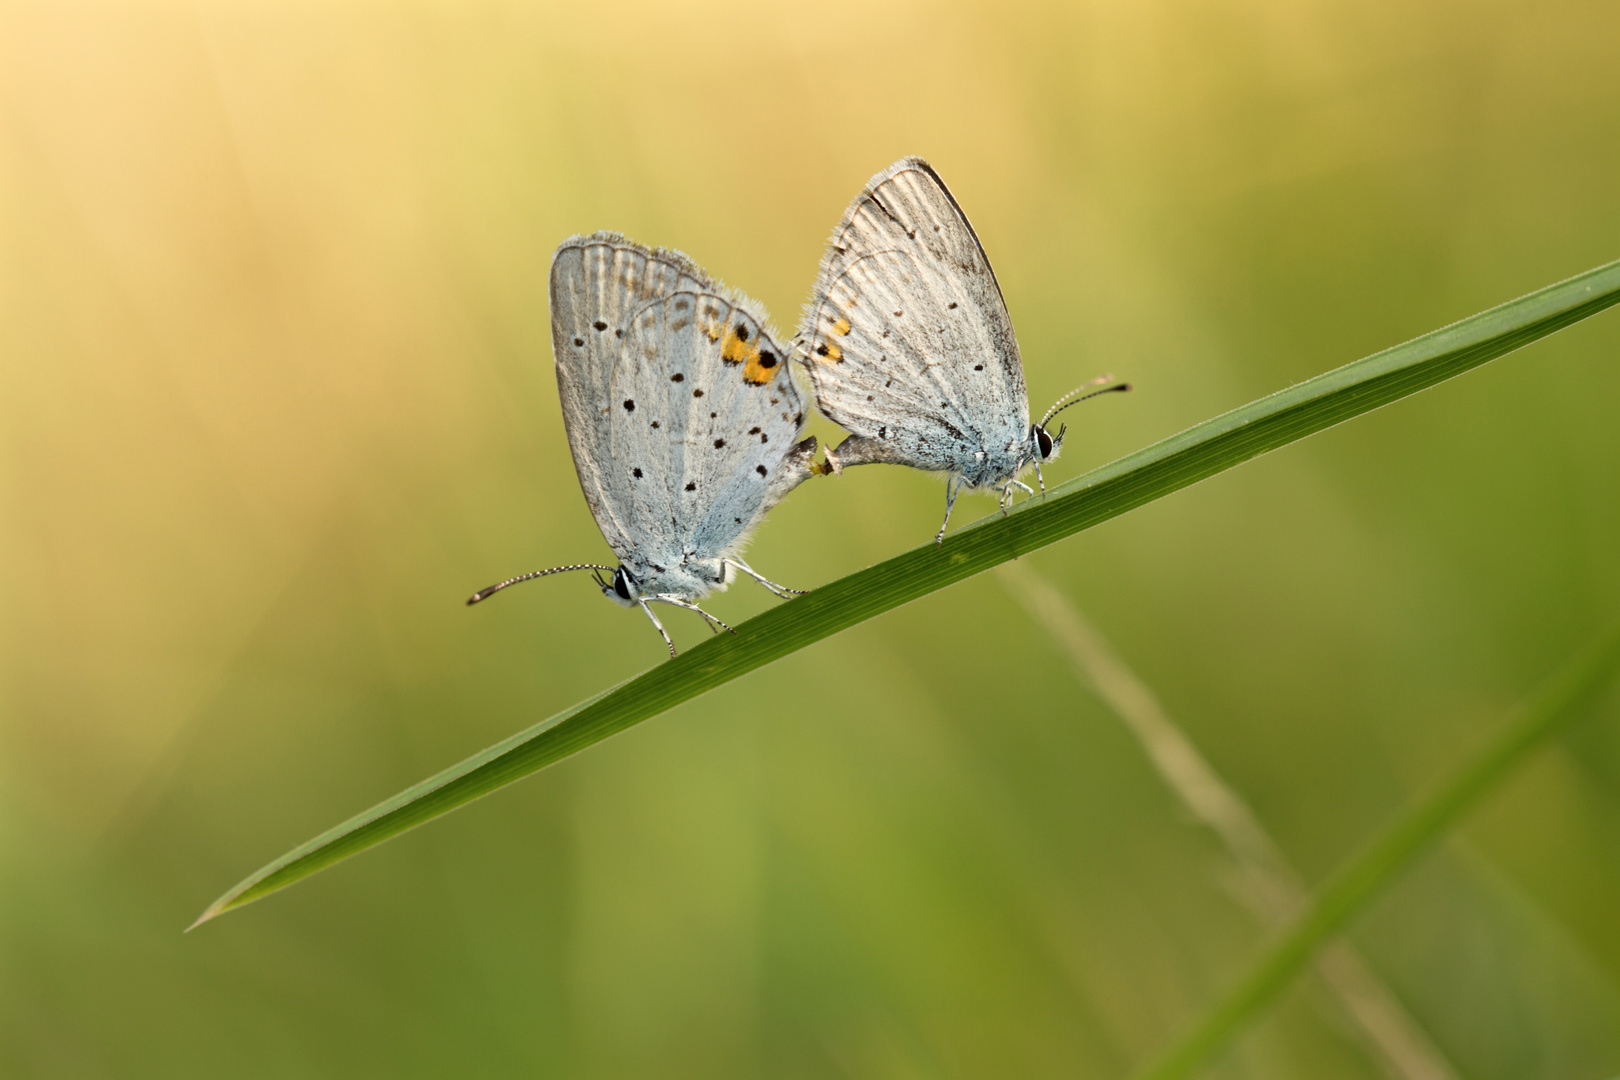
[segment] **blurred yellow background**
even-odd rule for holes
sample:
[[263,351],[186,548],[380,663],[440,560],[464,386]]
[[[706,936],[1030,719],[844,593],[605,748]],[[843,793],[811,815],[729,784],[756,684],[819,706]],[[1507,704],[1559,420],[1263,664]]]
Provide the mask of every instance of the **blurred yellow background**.
[[[1620,255],[1620,6],[1326,1],[661,3],[2,1],[0,26],[0,1072],[8,1076],[1119,1077],[1234,978],[1265,935],[1234,896],[1225,853],[1183,814],[1134,745],[992,575],[858,627],[305,884],[182,938],[180,930],[225,887],[297,842],[487,744],[663,659],[658,636],[580,579],[547,579],[469,612],[471,590],[529,568],[609,557],[572,475],[552,380],[544,280],[552,248],[570,234],[604,227],[684,251],[793,327],[826,236],[867,177],[907,152],[930,158],[976,223],[1019,329],[1034,409],[1103,370],[1131,379],[1139,392],[1082,406],[1050,483],[1290,383]],[[1620,318],[1611,313],[1468,376],[1051,548],[1030,559],[1091,617],[1255,809],[1305,876],[1316,881],[1498,723],[1538,679],[1620,608]],[[1612,713],[1547,753],[1355,926],[1354,939],[1463,1077],[1598,1077],[1620,1073],[1620,726]],[[864,469],[802,487],[765,523],[748,558],[778,582],[812,587],[930,538],[943,486],[906,469]],[[1213,1069],[1219,1077],[1381,1076],[1326,992],[1309,977]],[[745,582],[707,605],[732,622],[775,602]],[[706,636],[695,616],[669,615],[678,644]],[[971,497],[958,523],[995,509]]]

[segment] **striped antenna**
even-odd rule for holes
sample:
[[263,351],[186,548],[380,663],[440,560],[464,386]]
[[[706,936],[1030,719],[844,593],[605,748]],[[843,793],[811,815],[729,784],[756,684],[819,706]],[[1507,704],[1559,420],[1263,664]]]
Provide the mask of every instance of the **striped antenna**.
[[1075,404],[1103,394],[1115,392],[1129,392],[1133,387],[1127,383],[1119,383],[1086,393],[1081,393],[1089,388],[1112,380],[1115,376],[1108,374],[1089,381],[1066,394],[1055,403],[1042,418],[1038,426],[1044,429],[1052,418],[1062,411]]
[[498,592],[516,584],[556,573],[581,570],[603,570],[611,572],[616,568],[598,564],[576,564],[532,572],[511,578],[483,589],[472,595],[465,603],[470,606],[486,599]]

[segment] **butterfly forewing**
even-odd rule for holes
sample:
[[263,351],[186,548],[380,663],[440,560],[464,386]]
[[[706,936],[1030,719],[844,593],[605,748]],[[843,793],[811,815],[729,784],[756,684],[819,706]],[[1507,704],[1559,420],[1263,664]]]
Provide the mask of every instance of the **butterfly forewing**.
[[611,548],[622,560],[636,547],[636,525],[609,487],[616,475],[611,466],[610,417],[614,408],[623,409],[622,399],[612,400],[612,380],[632,315],[650,301],[680,290],[707,290],[717,288],[702,271],[679,253],[649,250],[618,235],[606,232],[572,238],[560,246],[553,259],[550,277],[551,324],[559,392],[567,436],[581,486],[590,509]]
[[801,356],[810,372],[819,404],[831,419],[857,434],[894,443],[900,459],[923,468],[958,470],[984,447],[998,449],[1027,436],[1028,406],[1016,340],[995,276],[972,228],[937,174],[923,160],[904,159],[874,178],[849,208],[832,238],[798,337]]
[[762,315],[676,252],[650,250],[616,235],[603,233],[566,241],[554,258],[551,279],[552,319],[559,390],[570,447],[589,506],[612,550],[643,580],[695,558],[703,561],[734,554],[748,531],[771,505],[810,473],[811,442],[795,446],[805,407],[780,347],[772,340]]

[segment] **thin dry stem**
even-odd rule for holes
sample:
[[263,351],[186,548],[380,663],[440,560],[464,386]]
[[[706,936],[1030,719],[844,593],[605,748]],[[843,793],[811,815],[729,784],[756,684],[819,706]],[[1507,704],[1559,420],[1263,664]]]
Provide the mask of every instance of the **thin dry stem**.
[[[1243,878],[1238,894],[1263,924],[1279,927],[1293,921],[1309,899],[1304,884],[1247,804],[1215,771],[1190,740],[1168,717],[1154,694],[1112,649],[1107,641],[1059,591],[1024,562],[1010,562],[996,569],[1006,587],[1064,652],[1078,675],[1132,732],[1163,779],[1196,819],[1211,829],[1227,848]],[[1340,1002],[1387,1073],[1397,1080],[1457,1080],[1458,1074],[1443,1053],[1353,946],[1338,938],[1320,950],[1315,961],[1318,974]]]

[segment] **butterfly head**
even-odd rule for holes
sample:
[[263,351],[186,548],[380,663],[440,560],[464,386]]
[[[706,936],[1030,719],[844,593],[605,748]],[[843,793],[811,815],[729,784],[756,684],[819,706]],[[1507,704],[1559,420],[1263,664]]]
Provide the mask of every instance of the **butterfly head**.
[[1034,460],[1040,464],[1058,457],[1066,432],[1066,425],[1060,425],[1054,437],[1046,427],[1058,413],[1075,404],[1106,393],[1131,391],[1131,385],[1124,383],[1117,383],[1093,390],[1098,385],[1112,382],[1113,375],[1104,375],[1085,384],[1059,399],[1038,423],[1031,426],[1030,440],[1035,452]]
[[638,600],[640,595],[637,579],[621,564],[614,570],[611,580],[605,580],[597,573],[593,573],[593,577],[605,596],[622,606],[628,608],[633,606]]

